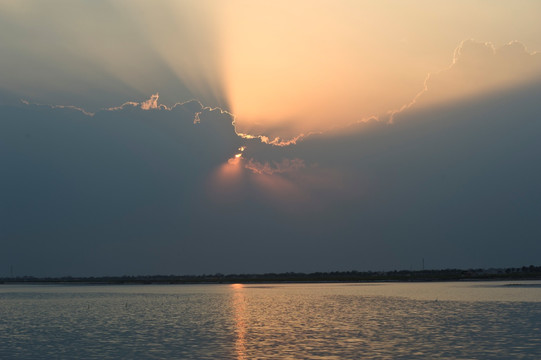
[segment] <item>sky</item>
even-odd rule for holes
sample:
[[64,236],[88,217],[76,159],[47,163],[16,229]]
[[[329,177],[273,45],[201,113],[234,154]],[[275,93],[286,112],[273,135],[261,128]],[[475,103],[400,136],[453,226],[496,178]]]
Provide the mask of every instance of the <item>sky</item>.
[[538,1],[420,1],[272,1],[70,1],[0,0],[0,202],[0,275],[65,276],[243,273],[413,269],[436,268],[516,267],[538,263],[541,246],[541,170],[537,164],[541,153],[541,52],[541,27],[536,16],[541,10]]

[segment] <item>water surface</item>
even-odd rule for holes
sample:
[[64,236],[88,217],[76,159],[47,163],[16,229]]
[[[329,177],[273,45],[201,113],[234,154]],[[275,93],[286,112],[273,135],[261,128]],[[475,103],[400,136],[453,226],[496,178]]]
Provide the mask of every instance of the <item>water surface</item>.
[[541,359],[541,282],[454,282],[448,283],[300,284],[260,285],[135,285],[110,286],[56,285],[0,285],[0,359],[48,359],[52,358],[125,359],[355,359],[390,358],[394,359],[442,358],[495,359]]

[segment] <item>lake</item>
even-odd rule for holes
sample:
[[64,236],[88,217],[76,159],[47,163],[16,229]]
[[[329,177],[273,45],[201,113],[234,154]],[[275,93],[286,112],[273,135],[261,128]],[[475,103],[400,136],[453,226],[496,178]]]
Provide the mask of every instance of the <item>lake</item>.
[[382,283],[326,284],[140,285],[0,285],[0,359],[290,359],[541,359],[541,281],[515,282]]

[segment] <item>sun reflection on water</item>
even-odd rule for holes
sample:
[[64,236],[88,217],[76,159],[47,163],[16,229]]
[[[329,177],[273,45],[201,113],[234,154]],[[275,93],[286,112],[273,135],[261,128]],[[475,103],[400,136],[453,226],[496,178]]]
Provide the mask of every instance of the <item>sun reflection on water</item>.
[[243,284],[232,284],[231,287],[234,290],[233,295],[233,304],[235,327],[236,338],[235,345],[235,350],[236,356],[238,360],[247,360],[246,349],[246,334],[247,330],[246,317],[246,307],[245,296],[243,290],[244,287]]

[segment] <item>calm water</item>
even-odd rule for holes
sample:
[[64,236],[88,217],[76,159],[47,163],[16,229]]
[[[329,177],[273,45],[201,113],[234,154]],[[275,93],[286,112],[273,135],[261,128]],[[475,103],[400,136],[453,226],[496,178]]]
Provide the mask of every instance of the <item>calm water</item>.
[[422,359],[448,358],[475,359],[541,359],[541,282],[476,282],[472,283],[363,284],[215,285],[123,286],[52,286],[0,285],[0,359],[118,359],[162,359]]

